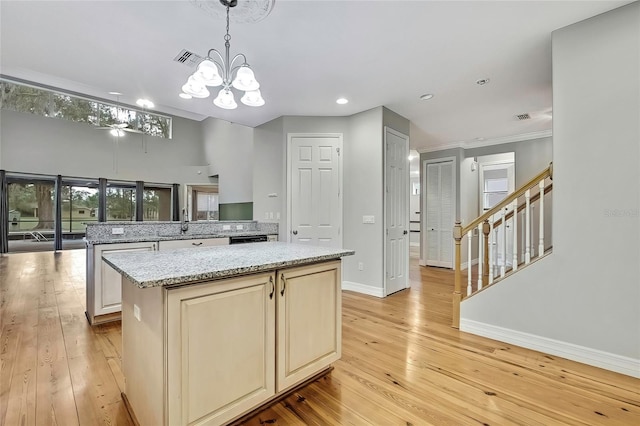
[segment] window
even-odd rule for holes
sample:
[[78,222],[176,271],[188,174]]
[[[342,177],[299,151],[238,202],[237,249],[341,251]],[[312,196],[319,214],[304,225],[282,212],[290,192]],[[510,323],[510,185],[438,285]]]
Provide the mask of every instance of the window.
[[50,117],[102,126],[119,123],[127,123],[130,128],[138,130],[146,134],[169,139],[172,137],[172,119],[169,117],[111,104],[37,87],[21,84],[6,80],[0,80],[0,102],[1,108],[21,112],[25,112]]
[[136,205],[136,188],[125,183],[109,183],[106,191],[107,209],[107,221],[135,221]]
[[143,193],[143,221],[171,221],[172,188],[168,187],[145,186]]
[[53,240],[55,220],[54,198],[55,194],[55,186],[53,181],[48,181],[41,176],[32,178],[25,176],[20,178],[8,177],[8,186],[7,197],[9,214],[8,235],[8,244],[9,252],[40,250],[53,250],[54,246]]
[[96,212],[98,208],[99,199],[98,194],[97,181],[91,181],[73,182],[63,178],[61,197],[62,206],[61,217],[62,230],[64,239],[71,236],[70,234],[75,234],[75,238],[84,236],[87,222],[97,222]]

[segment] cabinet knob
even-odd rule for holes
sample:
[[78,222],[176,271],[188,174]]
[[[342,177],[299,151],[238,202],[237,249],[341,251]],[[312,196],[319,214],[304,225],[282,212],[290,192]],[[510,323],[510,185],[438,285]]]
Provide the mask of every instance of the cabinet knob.
[[292,231],[293,235],[297,235],[298,233],[298,231],[296,230],[294,230]]

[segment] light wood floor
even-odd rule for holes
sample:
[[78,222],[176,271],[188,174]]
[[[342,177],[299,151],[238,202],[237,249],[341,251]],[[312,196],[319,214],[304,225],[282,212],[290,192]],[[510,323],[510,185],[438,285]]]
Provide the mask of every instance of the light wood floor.
[[[640,425],[640,380],[460,332],[450,327],[452,274],[449,270],[418,267],[414,258],[411,265],[411,289],[382,300],[345,291],[343,298],[343,355],[331,373],[247,421],[245,425],[506,425],[511,424],[544,425],[576,424],[585,425]],[[91,328],[84,317],[85,294],[84,249],[59,253],[12,254],[0,258],[0,425],[131,425],[120,395],[124,385],[120,363],[120,322]]]

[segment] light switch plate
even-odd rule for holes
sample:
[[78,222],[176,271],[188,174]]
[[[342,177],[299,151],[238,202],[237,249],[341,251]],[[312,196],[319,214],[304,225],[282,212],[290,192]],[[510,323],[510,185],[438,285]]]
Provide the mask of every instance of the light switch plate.
[[223,225],[223,231],[228,230],[232,229],[231,228],[231,226],[229,225]]
[[243,225],[239,224],[237,225],[236,226],[236,230],[243,230]]
[[123,235],[124,233],[124,228],[120,228],[122,227],[118,228],[112,228],[112,235]]
[[375,222],[375,216],[371,215],[364,215],[363,218],[363,223],[366,224],[374,224]]

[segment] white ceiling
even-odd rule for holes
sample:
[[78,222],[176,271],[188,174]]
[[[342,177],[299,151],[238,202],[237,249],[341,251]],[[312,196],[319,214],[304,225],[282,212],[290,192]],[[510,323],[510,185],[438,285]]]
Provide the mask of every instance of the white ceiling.
[[[205,14],[188,1],[0,1],[0,74],[113,100],[108,91],[123,92],[120,101],[131,104],[143,96],[155,102],[157,111],[195,119],[214,117],[254,127],[283,115],[335,116],[348,115],[383,105],[413,121],[411,148],[422,149],[462,142],[473,145],[480,137],[486,140],[551,130],[551,118],[543,113],[551,111],[551,31],[628,3],[629,1],[373,1],[277,1],[271,14],[260,22],[248,24],[231,23],[231,54],[244,53],[254,70],[267,104],[257,109],[241,105],[231,112],[212,106],[212,98],[184,100],[176,96],[192,69],[172,60],[182,48],[204,56],[209,48],[223,49],[224,21]],[[518,122],[514,115],[528,112],[535,118]],[[334,100],[343,96],[351,101],[346,105],[337,105]],[[423,93],[434,93],[434,98],[428,101],[418,100]],[[482,78],[490,78],[490,83],[481,87],[474,82]]]

